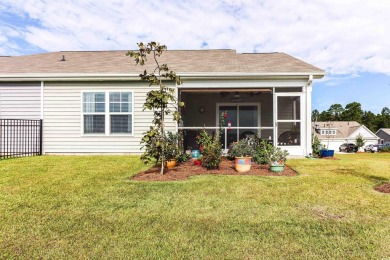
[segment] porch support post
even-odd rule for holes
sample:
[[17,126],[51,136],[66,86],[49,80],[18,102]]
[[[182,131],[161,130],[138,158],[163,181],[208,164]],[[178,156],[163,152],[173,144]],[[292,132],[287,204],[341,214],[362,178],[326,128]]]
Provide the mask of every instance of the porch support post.
[[273,135],[273,146],[277,146],[277,113],[277,98],[275,92],[275,87],[272,88],[273,100],[273,128],[274,126]]
[[306,93],[305,92],[306,100],[305,99],[306,107],[306,136],[305,140],[306,146],[306,154],[312,153],[312,129],[311,116],[312,104],[311,106],[312,100],[312,87],[313,75],[310,75],[309,78],[307,86],[304,88]]

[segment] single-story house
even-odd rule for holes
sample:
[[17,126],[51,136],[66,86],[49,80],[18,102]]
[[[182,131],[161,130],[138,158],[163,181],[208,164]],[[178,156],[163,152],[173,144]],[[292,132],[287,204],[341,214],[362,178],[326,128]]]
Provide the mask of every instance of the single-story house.
[[381,128],[375,133],[379,138],[379,144],[383,144],[390,143],[390,128]]
[[334,121],[330,122],[312,122],[313,131],[314,135],[318,137],[324,147],[326,147],[331,150],[339,151],[339,146],[344,143],[356,143],[356,139],[359,134],[362,136],[365,142],[365,145],[374,144],[378,144],[378,136],[377,136],[365,126],[360,124],[355,121]]
[[[138,65],[122,51],[65,51],[13,57],[0,57],[0,118],[43,119],[43,154],[90,153],[140,153],[140,141],[144,133],[152,123],[153,113],[149,111],[142,111],[146,93],[152,88],[140,81],[139,74],[146,69],[150,72],[154,67],[153,58],[149,60],[144,67]],[[323,70],[284,53],[238,53],[234,50],[172,50],[164,53],[160,58],[162,63],[167,63],[183,80],[184,84],[177,87],[177,98],[186,104],[182,112],[182,123],[167,122],[166,129],[173,131],[183,130],[187,146],[194,145],[196,133],[204,128],[212,132],[218,129],[219,114],[227,110],[230,125],[224,127],[223,144],[225,149],[233,142],[244,136],[254,133],[278,146],[288,150],[290,154],[304,156],[311,152],[311,101],[313,80],[321,78],[326,74]]]

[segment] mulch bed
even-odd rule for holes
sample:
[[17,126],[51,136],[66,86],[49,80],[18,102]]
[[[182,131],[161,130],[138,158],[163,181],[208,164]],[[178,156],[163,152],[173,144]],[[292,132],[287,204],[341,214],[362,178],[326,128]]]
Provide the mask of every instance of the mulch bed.
[[202,175],[206,174],[213,175],[235,175],[270,176],[295,176],[298,174],[293,170],[285,165],[285,169],[284,172],[278,173],[271,172],[268,165],[259,165],[253,163],[250,171],[245,173],[238,173],[235,169],[235,163],[225,158],[223,158],[219,169],[209,170],[201,166],[197,166],[191,161],[186,162],[181,164],[170,170],[166,169],[164,175],[160,175],[160,167],[154,167],[146,171],[140,173],[134,176],[131,180],[144,181],[175,181],[188,179],[190,176],[197,175]]
[[380,186],[375,187],[375,190],[383,193],[390,193],[390,183],[385,183],[387,184],[378,185]]

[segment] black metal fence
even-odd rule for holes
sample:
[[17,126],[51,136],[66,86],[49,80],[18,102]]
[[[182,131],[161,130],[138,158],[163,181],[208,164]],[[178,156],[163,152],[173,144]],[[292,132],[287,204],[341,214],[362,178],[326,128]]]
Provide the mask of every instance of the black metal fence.
[[35,120],[13,119],[0,119],[0,159],[38,155],[42,155],[42,120]]

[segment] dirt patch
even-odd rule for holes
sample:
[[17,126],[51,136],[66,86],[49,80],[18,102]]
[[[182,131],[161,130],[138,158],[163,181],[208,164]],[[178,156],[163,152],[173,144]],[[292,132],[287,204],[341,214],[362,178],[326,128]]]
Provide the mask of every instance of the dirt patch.
[[383,184],[375,187],[375,190],[379,192],[386,193],[390,193],[390,183],[385,183],[387,184]]
[[239,173],[235,170],[235,166],[234,161],[231,161],[225,158],[223,158],[219,169],[209,170],[203,167],[195,165],[194,162],[190,161],[181,164],[175,167],[174,169],[166,170],[164,175],[160,175],[160,167],[154,167],[146,171],[140,173],[134,176],[131,180],[144,181],[169,181],[184,180],[193,175],[211,174],[220,175],[244,175],[267,176],[295,176],[298,174],[296,172],[287,166],[285,166],[284,172],[280,173],[276,173],[269,171],[269,165],[264,165],[252,164],[251,170],[246,173]]

